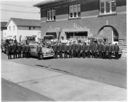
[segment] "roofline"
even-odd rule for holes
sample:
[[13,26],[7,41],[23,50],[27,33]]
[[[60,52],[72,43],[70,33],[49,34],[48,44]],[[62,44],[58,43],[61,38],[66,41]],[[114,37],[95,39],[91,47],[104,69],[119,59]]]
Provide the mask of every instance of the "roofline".
[[35,20],[39,21],[41,20],[34,19],[30,19],[18,18],[10,18],[6,25],[6,27],[7,27],[11,20],[18,26],[14,21],[13,19],[17,19],[28,20]]
[[47,1],[38,3],[32,6],[36,7],[40,7],[44,5],[46,5],[52,3],[56,3],[64,0],[50,0],[52,1],[49,0]]

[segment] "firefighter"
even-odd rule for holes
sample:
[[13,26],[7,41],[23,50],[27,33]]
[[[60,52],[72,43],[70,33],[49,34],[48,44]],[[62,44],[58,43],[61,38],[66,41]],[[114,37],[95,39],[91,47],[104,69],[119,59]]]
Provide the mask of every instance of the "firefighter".
[[56,42],[53,46],[53,49],[55,54],[55,58],[57,58],[58,54],[57,53],[57,44]]
[[18,45],[18,57],[21,58],[21,55],[22,47],[20,43]]
[[89,56],[89,57],[93,57],[94,53],[94,49],[93,51],[94,47],[94,45],[92,41],[89,45],[89,54],[88,52]]
[[86,45],[86,44],[87,43],[83,43],[81,47],[81,55],[84,59],[86,55],[85,51]]
[[115,55],[114,44],[112,44],[111,47],[112,52],[111,55],[114,56]]
[[72,51],[73,57],[76,57],[76,48],[77,46],[75,42],[74,42],[72,46]]
[[73,43],[69,42],[69,58],[72,58],[72,44]]
[[59,58],[63,58],[63,53],[62,50],[63,52],[62,43],[59,43]]
[[63,44],[63,58],[67,58],[67,45],[65,44]]
[[94,51],[94,58],[97,58],[98,56],[98,46],[97,42],[95,42],[93,47],[94,47],[93,51],[94,49],[93,53]]
[[72,42],[70,52],[71,54],[71,58],[75,57],[72,55],[74,55],[73,51],[74,43],[73,44]]
[[109,58],[109,46],[106,42],[105,47],[105,58]]
[[80,41],[77,45],[77,57],[80,58],[82,54],[82,45]]
[[112,55],[112,47],[111,43],[109,43],[108,48],[108,58],[111,59]]
[[23,58],[23,44],[21,44],[21,58]]
[[102,55],[103,53],[102,58],[106,58],[105,57],[106,52],[105,54],[106,51],[106,46],[104,42],[103,45]]
[[8,43],[7,48],[8,59],[11,59],[11,45],[9,44]]
[[24,48],[25,58],[27,58],[27,45],[25,45]]
[[69,44],[68,42],[65,46],[65,58],[68,58],[69,56]]
[[25,44],[22,46],[23,58],[27,57],[26,56],[26,52],[25,54],[26,50],[25,52],[26,48],[26,46]]
[[88,43],[87,46],[87,56],[89,59],[90,55],[90,43]]
[[17,55],[16,50],[16,44],[14,42],[11,46],[11,55],[14,60],[16,57],[16,53]]
[[59,58],[62,58],[61,46],[61,43],[59,41],[58,46],[58,54]]
[[103,57],[103,46],[102,42],[99,42],[98,45],[98,57],[101,58]]
[[115,56],[115,58],[119,58],[119,45],[118,47],[117,42],[114,46]]
[[43,59],[42,58],[42,49],[41,51],[42,48],[40,44],[37,48],[38,56],[39,60]]
[[14,53],[15,58],[19,58],[19,45],[17,43],[15,46],[15,55]]
[[27,58],[31,57],[30,56],[30,47],[31,46],[27,45]]

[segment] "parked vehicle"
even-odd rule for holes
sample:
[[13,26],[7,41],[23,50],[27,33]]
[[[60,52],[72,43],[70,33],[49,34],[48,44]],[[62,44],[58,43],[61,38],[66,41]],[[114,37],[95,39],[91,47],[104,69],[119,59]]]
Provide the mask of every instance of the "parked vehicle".
[[[54,57],[55,53],[54,55],[54,52],[52,48],[47,48],[47,47],[42,45],[41,47],[40,45],[36,43],[34,44],[29,44],[30,48],[30,56],[38,57],[40,59],[52,57]],[[41,49],[39,53],[39,48],[41,48]]]

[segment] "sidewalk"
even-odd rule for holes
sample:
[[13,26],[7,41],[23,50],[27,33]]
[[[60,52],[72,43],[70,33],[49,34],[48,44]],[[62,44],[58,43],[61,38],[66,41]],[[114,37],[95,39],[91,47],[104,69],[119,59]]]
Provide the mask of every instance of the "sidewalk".
[[2,100],[3,102],[7,101],[5,102],[10,101],[14,101],[12,102],[17,101],[53,101],[53,100],[49,98],[39,94],[35,92],[21,86],[11,82],[4,79],[2,79],[2,86],[1,84],[2,88],[1,87],[2,91]]
[[2,78],[3,78],[10,81],[15,83],[23,87],[31,90],[47,97],[56,101],[93,101],[91,100],[98,101],[125,101],[126,99],[126,89],[117,87],[102,83],[96,82],[97,81],[88,80],[77,77],[64,73],[60,73],[50,70],[44,69],[44,68],[28,66],[26,65],[19,64],[12,62],[2,60]]

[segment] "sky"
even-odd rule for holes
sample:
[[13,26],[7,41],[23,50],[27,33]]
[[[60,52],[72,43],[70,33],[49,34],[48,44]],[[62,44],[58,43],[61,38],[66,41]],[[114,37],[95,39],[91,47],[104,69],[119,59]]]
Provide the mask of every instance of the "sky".
[[7,21],[11,18],[17,18],[32,19],[38,19],[39,21],[40,17],[40,9],[36,7],[32,6],[43,1],[46,1],[44,0],[0,0],[0,15],[1,15],[0,17],[0,21]]

